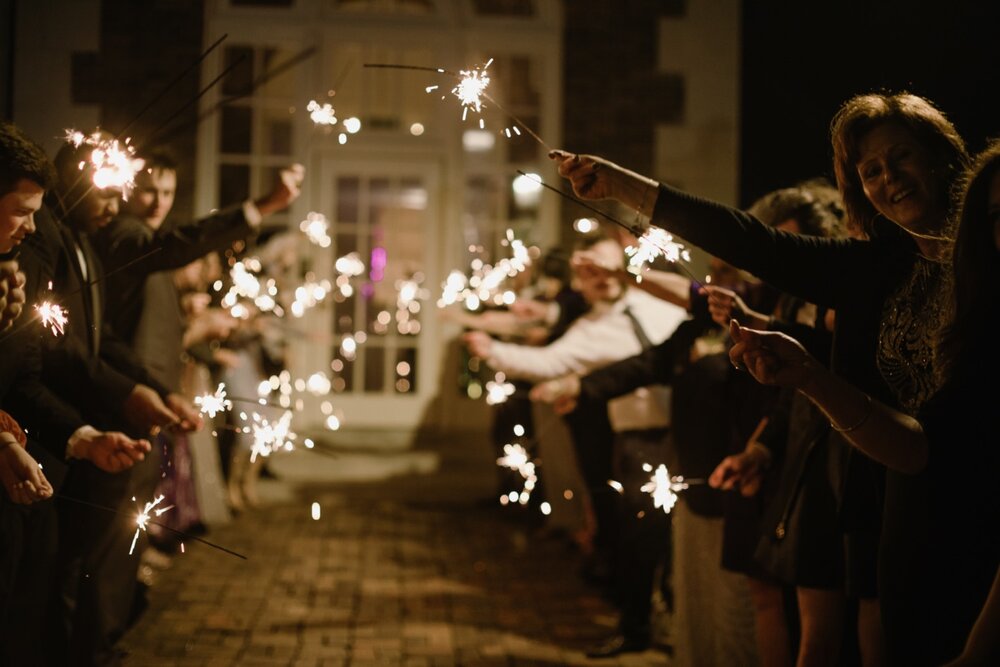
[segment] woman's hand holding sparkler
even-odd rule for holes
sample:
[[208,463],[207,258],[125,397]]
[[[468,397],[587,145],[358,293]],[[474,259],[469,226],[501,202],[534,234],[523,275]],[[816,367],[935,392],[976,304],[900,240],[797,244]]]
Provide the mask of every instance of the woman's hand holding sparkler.
[[124,402],[123,411],[127,418],[137,427],[145,432],[158,433],[161,428],[181,424],[181,418],[167,406],[156,391],[144,384],[137,384],[133,390]]
[[575,410],[580,392],[580,377],[574,373],[563,377],[539,383],[532,387],[529,396],[531,400],[551,404],[557,415],[565,415]]
[[746,497],[752,497],[759,491],[765,471],[770,463],[770,456],[765,447],[757,443],[751,443],[744,452],[724,458],[712,473],[708,480],[709,486],[725,491],[733,490],[738,487],[742,495]]
[[734,343],[729,353],[731,361],[736,368],[748,371],[759,383],[802,389],[806,387],[815,378],[817,371],[823,371],[822,366],[794,339],[781,333],[760,331],[743,327],[735,320],[730,321],[730,334]]
[[463,335],[462,340],[472,355],[484,359],[488,359],[492,348],[493,340],[489,335],[481,331],[470,331]]
[[658,186],[657,182],[597,156],[573,154],[562,150],[554,150],[549,153],[549,158],[558,163],[558,174],[571,182],[574,192],[578,197],[591,200],[614,199],[636,210],[647,218],[651,215],[656,199]]
[[71,458],[86,459],[105,472],[116,473],[130,468],[137,462],[142,461],[151,449],[150,442],[144,439],[135,440],[120,432],[100,432],[90,428],[71,443],[70,454]]
[[11,501],[18,504],[28,504],[51,497],[53,490],[37,462],[18,442],[13,434],[3,431],[0,435],[0,480]]
[[204,423],[200,413],[188,400],[179,394],[175,393],[169,393],[165,399],[165,403],[179,418],[177,425],[181,430],[186,432],[197,431],[203,427]]
[[699,289],[699,293],[708,297],[708,309],[713,320],[722,326],[727,326],[735,318],[742,326],[765,331],[769,325],[769,318],[761,313],[751,310],[738,294],[729,289],[710,285],[706,285]]
[[265,216],[284,209],[299,197],[301,191],[300,189],[305,176],[305,167],[300,164],[293,164],[279,171],[278,179],[271,192],[254,202],[261,215]]

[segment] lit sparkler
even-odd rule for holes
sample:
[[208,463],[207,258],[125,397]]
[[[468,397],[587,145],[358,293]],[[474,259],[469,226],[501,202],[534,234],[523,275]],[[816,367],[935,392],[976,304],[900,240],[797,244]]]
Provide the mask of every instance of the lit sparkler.
[[[154,509],[165,497],[161,494],[152,501],[146,502],[144,507],[137,515],[135,520],[137,527],[131,545],[129,553],[131,555],[134,551],[135,546],[141,532],[147,531],[147,525],[150,521],[150,511],[154,511],[156,518],[174,507],[172,505],[166,507]],[[131,500],[135,501],[134,496]]]
[[[121,142],[115,138],[105,138],[98,132],[88,136],[77,130],[67,129],[65,139],[76,147],[86,144],[92,146],[89,163],[93,170],[92,182],[96,188],[103,189],[112,187],[121,189],[123,199],[127,200],[133,187],[136,175],[145,164],[144,160],[135,157],[136,151],[128,138]],[[78,167],[82,170],[87,166],[87,162],[81,162]]]
[[516,296],[512,292],[500,289],[507,278],[513,278],[525,270],[531,263],[530,251],[523,242],[515,237],[513,231],[508,229],[504,244],[511,248],[512,257],[502,259],[494,265],[490,265],[477,258],[470,262],[471,276],[467,278],[461,271],[451,271],[442,287],[442,295],[436,304],[442,308],[461,301],[467,310],[473,311],[478,309],[482,303],[492,303],[498,306],[512,304]]
[[[654,501],[654,507],[663,509],[664,513],[670,513],[678,498],[677,492],[687,489],[689,485],[682,476],[670,476],[668,469],[665,465],[659,464],[649,482],[640,487],[641,491],[650,494]],[[648,472],[653,470],[649,464],[644,464],[643,469]]]
[[207,414],[210,418],[214,418],[218,413],[225,412],[232,408],[232,402],[226,397],[225,384],[221,382],[214,394],[204,394],[194,398],[194,403],[198,406],[202,414]]
[[252,415],[253,421],[252,425],[253,441],[251,449],[251,461],[255,461],[258,456],[267,457],[272,453],[282,449],[292,449],[297,435],[290,430],[292,417],[292,411],[285,411],[277,421],[271,422],[255,411]]
[[626,247],[625,252],[629,259],[628,271],[638,276],[658,257],[662,257],[671,263],[675,263],[681,260],[690,261],[690,254],[683,244],[677,243],[669,232],[657,227],[651,227],[638,238],[637,245]]
[[310,114],[310,119],[317,125],[333,126],[337,124],[338,120],[335,115],[335,111],[331,104],[327,103],[321,104],[312,99],[307,105],[307,110]]
[[486,71],[493,60],[492,57],[481,69],[476,67],[471,70],[460,70],[461,79],[451,92],[459,99],[463,107],[463,120],[465,120],[470,107],[477,113],[481,113],[482,105],[482,99],[490,82],[490,78]]
[[[500,500],[501,504],[518,503],[525,506],[529,501],[531,494],[537,484],[536,463],[532,461],[529,453],[523,445],[516,443],[504,444],[504,455],[496,460],[498,465],[516,472],[520,475],[523,481],[522,489],[518,491],[512,491],[501,496]],[[523,428],[519,425],[514,428],[515,435],[523,435]]]
[[300,230],[304,232],[309,241],[323,248],[329,247],[331,243],[331,239],[328,234],[329,224],[326,218],[322,213],[310,212],[305,219],[300,224]]
[[487,382],[485,386],[486,390],[486,403],[489,405],[496,405],[504,403],[515,393],[515,384],[506,381],[506,376],[501,372],[497,372],[495,376],[494,380]]
[[60,305],[48,301],[44,301],[34,306],[35,310],[39,317],[43,326],[50,329],[54,336],[62,335],[68,322],[67,311],[64,311]]

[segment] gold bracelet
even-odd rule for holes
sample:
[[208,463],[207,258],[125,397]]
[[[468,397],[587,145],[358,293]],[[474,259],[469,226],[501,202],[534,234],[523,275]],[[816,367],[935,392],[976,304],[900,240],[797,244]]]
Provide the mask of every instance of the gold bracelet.
[[862,427],[868,420],[871,416],[874,410],[874,406],[872,396],[865,394],[867,405],[864,415],[855,423],[848,427],[840,427],[831,420],[831,427],[836,431],[843,433],[848,433],[856,430]]

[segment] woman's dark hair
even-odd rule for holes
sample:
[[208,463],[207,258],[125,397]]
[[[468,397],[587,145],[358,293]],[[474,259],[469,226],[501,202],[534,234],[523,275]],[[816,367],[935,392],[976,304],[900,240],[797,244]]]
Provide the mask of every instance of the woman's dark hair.
[[967,371],[982,360],[1000,320],[1000,293],[996,290],[1000,282],[1000,255],[995,236],[995,221],[990,219],[989,204],[990,190],[994,176],[1000,172],[1000,139],[993,141],[978,155],[962,181],[958,230],[953,253],[954,295],[952,301],[952,318],[942,331],[937,350],[937,365],[942,381]]
[[748,212],[769,226],[775,226],[791,220],[797,221],[801,234],[839,239],[847,234],[844,225],[844,208],[838,192],[826,179],[817,178],[801,183],[794,187],[780,189],[769,193],[757,200],[749,207]]
[[46,190],[51,188],[55,179],[54,169],[44,150],[11,123],[0,121],[0,197],[12,191],[20,179],[28,179]]
[[916,140],[931,153],[940,184],[942,200],[949,202],[949,209],[955,208],[952,187],[957,179],[968,166],[969,158],[964,142],[951,122],[929,101],[919,96],[904,92],[895,94],[866,94],[853,97],[842,105],[831,121],[831,139],[834,156],[834,170],[850,223],[870,235],[873,230],[877,212],[865,195],[857,169],[862,138],[873,128],[888,122],[897,123],[911,133]]

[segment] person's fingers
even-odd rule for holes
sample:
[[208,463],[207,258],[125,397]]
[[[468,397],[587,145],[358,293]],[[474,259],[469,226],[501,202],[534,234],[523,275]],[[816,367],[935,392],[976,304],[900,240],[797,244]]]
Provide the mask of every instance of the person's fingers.
[[731,319],[729,327],[730,336],[734,342],[740,342],[744,340],[743,329],[740,325],[736,319]]
[[562,161],[573,157],[573,154],[561,149],[554,149],[549,151],[548,156],[550,159]]
[[761,475],[754,475],[748,479],[742,484],[740,489],[741,493],[744,497],[751,497],[757,494],[761,485]]
[[708,483],[711,488],[718,488],[722,484],[727,474],[730,457],[726,457],[715,469],[708,478]]

